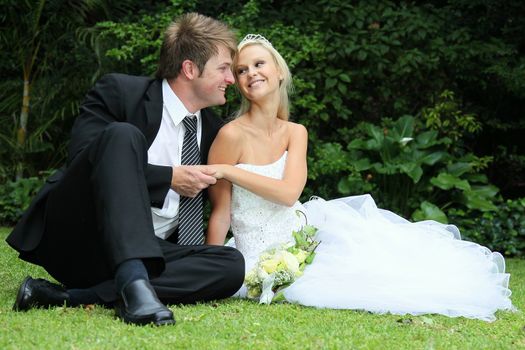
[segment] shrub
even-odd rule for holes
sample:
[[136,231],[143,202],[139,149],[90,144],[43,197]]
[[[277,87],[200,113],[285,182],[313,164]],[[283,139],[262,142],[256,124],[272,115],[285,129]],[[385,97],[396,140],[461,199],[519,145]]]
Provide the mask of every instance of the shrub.
[[448,222],[444,210],[449,207],[466,208],[487,211],[497,209],[492,202],[499,189],[489,184],[486,176],[480,173],[488,160],[466,152],[448,137],[428,128],[413,117],[408,115],[394,121],[385,118],[380,126],[364,122],[354,129],[354,140],[343,149],[339,144],[326,144],[317,151],[317,156],[332,159],[315,163],[311,168],[315,175],[336,171],[349,174],[341,176],[337,186],[339,192],[345,195],[357,194],[364,190],[372,193],[380,206],[416,220],[433,219],[442,222]]
[[525,257],[525,198],[519,198],[521,199],[501,201],[497,206],[497,210],[488,212],[480,212],[476,210],[459,210],[455,209],[448,212],[450,220],[460,228],[463,238],[483,245],[494,251],[498,251],[506,256]]
[[41,178],[37,177],[32,177],[28,178],[23,178],[13,181],[9,181],[0,187],[0,225],[8,226],[13,225],[18,221],[22,214],[28,207],[32,199],[36,194],[45,181]]

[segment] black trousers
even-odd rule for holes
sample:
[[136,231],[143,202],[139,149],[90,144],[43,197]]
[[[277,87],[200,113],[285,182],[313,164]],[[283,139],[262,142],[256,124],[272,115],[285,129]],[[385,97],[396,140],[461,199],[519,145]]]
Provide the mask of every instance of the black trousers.
[[161,299],[167,302],[184,303],[228,297],[237,291],[244,279],[244,260],[239,251],[228,247],[212,246],[181,246],[161,240],[154,235],[150,205],[145,173],[147,164],[147,143],[141,131],[129,123],[112,123],[83,150],[69,165],[59,183],[49,195],[46,206],[45,231],[41,242],[31,254],[34,261],[41,265],[56,279],[69,288],[94,288],[104,301],[114,300],[116,296],[112,280],[117,266],[125,260],[139,258],[145,263],[152,284]]

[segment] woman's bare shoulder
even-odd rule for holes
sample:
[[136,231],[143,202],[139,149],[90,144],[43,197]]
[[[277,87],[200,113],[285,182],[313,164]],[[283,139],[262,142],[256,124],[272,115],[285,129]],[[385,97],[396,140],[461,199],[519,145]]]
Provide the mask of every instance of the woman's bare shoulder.
[[243,133],[242,126],[236,118],[226,124],[220,129],[218,135],[217,133],[217,138],[223,142],[236,144],[235,143],[241,142]]
[[242,154],[244,138],[242,134],[242,131],[239,126],[234,120],[224,125],[219,131],[211,147],[208,162],[211,164],[221,163],[228,164],[237,164]]
[[291,136],[295,136],[297,137],[301,136],[303,137],[307,137],[308,133],[306,128],[304,125],[297,123],[289,121],[286,121],[286,124]]

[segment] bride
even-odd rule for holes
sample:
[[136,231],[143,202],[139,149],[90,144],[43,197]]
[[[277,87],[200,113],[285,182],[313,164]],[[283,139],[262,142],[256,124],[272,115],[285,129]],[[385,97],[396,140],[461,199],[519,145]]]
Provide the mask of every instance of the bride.
[[303,225],[295,210],[305,211],[309,222],[319,229],[316,240],[321,241],[312,264],[307,266],[303,276],[285,290],[284,295],[288,301],[310,306],[366,310],[377,313],[414,314],[436,313],[454,317],[461,316],[490,321],[495,320],[495,311],[513,309],[510,299],[509,280],[502,255],[472,242],[462,241],[457,227],[430,221],[412,223],[391,212],[377,208],[369,194],[326,201],[316,198],[304,204],[297,202],[307,180],[307,130],[301,125],[288,121],[288,91],[291,86],[291,75],[285,61],[268,40],[259,35],[248,34],[239,44],[233,67],[239,89],[244,99],[237,117],[221,129],[210,150],[209,163],[215,168],[218,181],[209,191],[212,208],[207,235],[207,244],[222,245],[231,225],[236,246],[245,257],[247,272],[252,268],[263,251],[277,244],[292,241],[292,231]]

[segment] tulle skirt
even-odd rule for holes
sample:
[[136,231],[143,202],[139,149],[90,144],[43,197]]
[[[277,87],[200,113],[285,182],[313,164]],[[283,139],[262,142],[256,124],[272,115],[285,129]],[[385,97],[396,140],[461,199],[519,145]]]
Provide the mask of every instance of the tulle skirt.
[[489,321],[495,320],[495,311],[514,309],[509,298],[511,293],[508,287],[510,274],[505,273],[505,264],[503,256],[475,243],[461,240],[458,229],[452,225],[445,225],[432,221],[412,223],[391,212],[377,208],[373,199],[368,194],[327,201],[315,199],[304,204],[309,222],[319,228],[317,240],[321,241],[313,263],[307,266],[302,277],[285,290],[284,295],[288,301],[316,307],[365,310],[377,313],[410,314],[441,314],[452,317],[461,316]]

